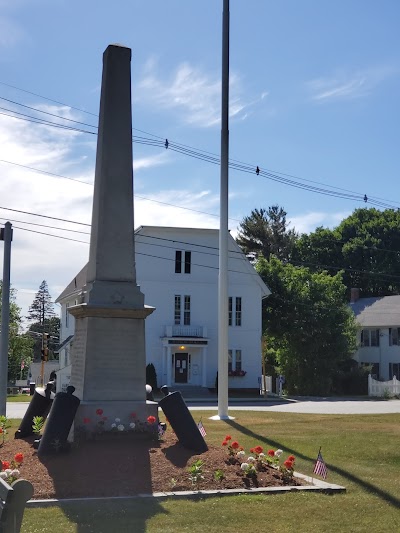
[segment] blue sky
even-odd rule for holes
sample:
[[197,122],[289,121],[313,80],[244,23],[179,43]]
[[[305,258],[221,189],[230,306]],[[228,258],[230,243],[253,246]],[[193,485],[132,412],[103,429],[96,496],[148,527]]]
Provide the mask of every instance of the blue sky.
[[[384,199],[389,206],[400,207],[396,184],[400,166],[398,143],[400,71],[399,1],[354,0],[333,2],[325,0],[231,0],[230,83],[230,157],[255,168],[294,175],[297,181],[312,180],[362,195]],[[38,110],[96,126],[99,106],[102,54],[109,43],[120,43],[132,48],[133,127],[134,134],[151,140],[164,140],[193,147],[195,152],[220,154],[220,101],[222,0],[147,2],[136,0],[115,0],[111,2],[44,0],[0,0],[0,113],[11,114],[10,110],[43,119]],[[9,163],[0,162],[0,206],[90,224],[96,142],[96,135],[35,124],[0,114],[0,159]],[[133,144],[135,180],[135,225],[156,225],[218,227],[219,197],[219,166],[156,146]],[[32,226],[38,223],[87,232],[89,228],[0,209],[0,224],[12,219],[14,234],[11,279],[24,315],[42,280],[47,279],[52,297],[56,297],[88,259],[88,245],[26,231],[31,229],[88,242],[88,235]],[[331,228],[363,203],[313,193],[272,181],[256,174],[230,170],[230,228],[234,233],[240,220],[253,209],[277,204],[284,207],[293,226],[300,232],[311,231],[320,224]],[[56,178],[20,167],[16,163],[71,178]],[[47,119],[95,132],[88,126],[81,126],[47,115]],[[57,102],[41,99],[39,94]],[[9,85],[37,94],[23,92]]]

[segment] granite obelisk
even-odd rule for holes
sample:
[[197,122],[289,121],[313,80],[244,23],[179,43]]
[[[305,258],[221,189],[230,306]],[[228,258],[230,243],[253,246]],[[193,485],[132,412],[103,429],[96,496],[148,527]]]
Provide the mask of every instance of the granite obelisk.
[[101,411],[110,423],[117,417],[125,425],[134,412],[136,417],[143,420],[150,414],[157,415],[157,404],[146,402],[145,383],[145,318],[155,309],[144,305],[144,297],[136,283],[133,208],[132,129],[131,96],[131,49],[118,45],[109,45],[104,53],[93,205],[89,261],[86,282],[79,304],[68,309],[75,318],[75,335],[71,352],[71,383],[76,389],[74,394],[80,398],[81,402],[74,424],[85,422],[88,430],[99,421],[97,413]]

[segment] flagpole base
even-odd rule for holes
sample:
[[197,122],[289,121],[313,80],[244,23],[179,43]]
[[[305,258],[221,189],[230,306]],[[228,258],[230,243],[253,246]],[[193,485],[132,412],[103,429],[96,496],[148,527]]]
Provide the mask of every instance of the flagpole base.
[[211,420],[233,420],[236,418],[228,415],[218,415],[218,414],[208,418]]

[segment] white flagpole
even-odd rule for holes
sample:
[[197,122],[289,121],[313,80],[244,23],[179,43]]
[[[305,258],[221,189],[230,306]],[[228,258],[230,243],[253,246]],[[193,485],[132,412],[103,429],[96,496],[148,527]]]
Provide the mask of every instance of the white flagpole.
[[221,150],[220,185],[220,220],[219,243],[219,268],[218,291],[218,415],[211,418],[222,420],[230,418],[228,414],[228,240],[229,236],[228,225],[228,180],[229,146],[229,0],[223,0],[222,55],[222,73]]

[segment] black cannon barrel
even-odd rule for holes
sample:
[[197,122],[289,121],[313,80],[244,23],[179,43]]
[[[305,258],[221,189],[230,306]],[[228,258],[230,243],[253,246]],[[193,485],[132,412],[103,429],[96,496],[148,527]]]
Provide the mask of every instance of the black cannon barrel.
[[38,451],[38,455],[44,455],[53,453],[64,450],[68,447],[67,440],[76,413],[80,403],[80,399],[73,395],[75,388],[72,386],[67,386],[67,392],[60,392],[56,394],[50,414],[46,424],[44,432],[39,444]]
[[175,433],[179,441],[185,448],[193,450],[199,453],[202,453],[208,450],[207,445],[184,400],[180,392],[176,391],[169,394],[159,401],[159,405],[162,409],[167,419]]
[[36,388],[28,408],[23,418],[19,428],[15,434],[15,439],[24,438],[33,435],[33,417],[40,416],[45,420],[50,410],[55,396],[53,389],[53,382],[49,382],[46,386],[46,388],[38,387]]

